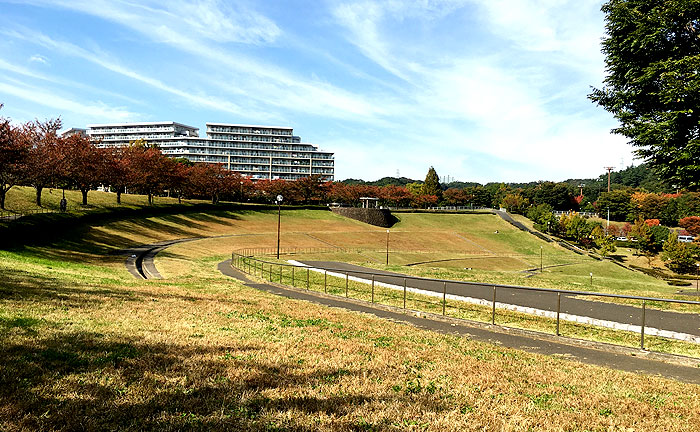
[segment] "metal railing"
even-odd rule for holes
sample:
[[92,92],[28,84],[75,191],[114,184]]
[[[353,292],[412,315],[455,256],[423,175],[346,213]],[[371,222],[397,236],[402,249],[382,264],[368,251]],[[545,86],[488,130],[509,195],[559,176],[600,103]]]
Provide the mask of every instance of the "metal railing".
[[[25,216],[39,214],[58,213],[62,212],[58,209],[50,208],[40,208],[38,209],[34,209],[14,212],[10,211],[0,211],[0,221],[13,221]],[[65,212],[74,212],[76,208],[68,207]]]
[[[448,299],[455,301],[449,306],[459,312],[459,302],[464,302],[468,297],[465,292],[457,293],[455,287],[490,289],[490,297],[487,301],[482,298],[479,304],[490,307],[490,324],[496,325],[497,308],[506,309],[514,304],[498,301],[498,292],[513,291],[517,293],[545,293],[556,296],[556,307],[545,311],[555,315],[555,335],[562,336],[561,321],[573,321],[562,317],[562,296],[569,301],[584,301],[573,297],[587,297],[630,300],[641,302],[637,324],[618,321],[608,321],[628,327],[621,329],[640,333],[639,347],[646,351],[645,340],[648,315],[647,309],[648,303],[670,303],[700,306],[700,301],[661,298],[592,292],[493,284],[426,278],[382,272],[363,271],[354,269],[330,268],[317,269],[306,266],[266,261],[253,256],[232,252],[231,266],[245,273],[283,284],[288,281],[295,288],[301,283],[303,288],[309,290],[315,287],[309,272],[323,273],[323,282],[317,281],[320,290],[322,285],[323,293],[329,293],[329,276],[344,280],[344,297],[350,297],[350,281],[363,283],[370,286],[369,301],[374,304],[377,286],[392,287],[402,292],[402,308],[406,310],[407,292],[441,298],[438,305],[443,315],[448,316]],[[696,333],[686,335],[692,343],[700,343],[700,333],[697,333],[700,314],[681,314],[689,320],[694,320]],[[434,289],[414,288],[409,286],[408,281],[416,281],[433,284]],[[686,334],[672,330],[662,330],[654,329],[660,337],[672,338],[663,333]],[[590,325],[598,325],[589,316],[584,317]],[[629,305],[613,305],[622,307],[637,308]],[[266,249],[250,249],[246,252],[252,252]],[[427,302],[414,298],[414,303]],[[568,318],[574,316],[567,313]],[[342,285],[339,292],[343,293]],[[358,294],[357,299],[363,299]],[[431,302],[432,307],[437,306]]]

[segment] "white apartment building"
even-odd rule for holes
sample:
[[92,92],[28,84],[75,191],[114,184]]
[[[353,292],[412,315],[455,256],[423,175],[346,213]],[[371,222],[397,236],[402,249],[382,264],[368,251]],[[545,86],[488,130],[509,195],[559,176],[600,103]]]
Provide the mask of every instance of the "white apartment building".
[[195,162],[216,163],[254,179],[275,179],[294,180],[312,175],[320,175],[323,180],[334,181],[334,153],[321,150],[309,143],[302,143],[301,138],[293,134],[293,129],[288,127],[260,126],[222,123],[207,123],[206,137],[199,137],[198,128],[175,122],[150,122],[146,123],[96,124],[87,126],[87,134],[99,147],[112,147],[125,146],[134,141],[139,139],[158,146],[165,155],[172,157],[183,157]]

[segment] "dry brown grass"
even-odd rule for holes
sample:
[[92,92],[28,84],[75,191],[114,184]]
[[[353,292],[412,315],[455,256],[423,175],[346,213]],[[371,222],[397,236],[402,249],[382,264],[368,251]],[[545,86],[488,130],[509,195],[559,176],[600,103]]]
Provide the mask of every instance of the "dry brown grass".
[[[90,250],[95,240],[107,245],[110,239],[127,244],[201,233],[235,234],[231,227],[271,236],[267,221],[252,229],[242,216],[220,220],[191,218],[198,226],[156,220],[124,222],[91,231],[85,243],[0,253],[0,430],[389,430],[500,430],[587,431],[630,430],[693,431],[700,422],[700,386],[602,368],[476,342],[463,337],[441,335],[355,313],[273,296],[235,283],[215,271],[216,264],[228,256],[229,248],[257,236],[223,238],[221,246],[210,240],[179,245],[158,262],[170,278],[162,281],[135,281],[123,268],[123,258],[88,252],[75,254],[76,248]],[[176,271],[184,258],[192,260],[185,271]],[[138,227],[148,230],[142,233],[128,232]],[[306,219],[300,226],[321,222]]]

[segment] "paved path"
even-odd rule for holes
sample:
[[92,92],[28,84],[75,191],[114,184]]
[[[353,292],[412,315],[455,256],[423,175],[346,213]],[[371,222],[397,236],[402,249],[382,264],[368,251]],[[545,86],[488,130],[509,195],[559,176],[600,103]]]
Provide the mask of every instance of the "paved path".
[[547,335],[520,330],[506,329],[496,326],[454,319],[423,313],[405,313],[399,309],[383,306],[372,305],[366,302],[266,283],[254,283],[243,273],[231,267],[230,260],[218,264],[218,269],[224,274],[240,281],[246,286],[289,298],[303,300],[327,306],[340,308],[373,315],[382,318],[445,334],[456,334],[466,336],[472,339],[535,353],[555,356],[620,370],[661,376],[691,383],[700,384],[700,360],[643,351],[599,343],[594,343]]
[[[444,287],[451,298],[471,298],[490,303],[493,299],[493,285],[480,283],[460,283],[447,281],[443,288],[443,282],[420,278],[409,278],[402,274],[383,271],[339,262],[303,261],[302,264],[343,274],[347,273],[352,277],[366,280],[372,277],[366,273],[374,273],[376,282],[402,287],[405,279],[408,288],[442,294]],[[560,312],[569,316],[590,318],[595,320],[621,324],[636,332],[642,321],[642,308],[638,307],[577,298],[571,295],[563,294],[561,297]],[[700,315],[664,311],[646,308],[645,326],[649,328],[649,334],[653,333],[652,329],[660,330],[658,335],[700,342]],[[499,286],[496,293],[496,302],[506,305],[511,305],[555,313],[557,309],[557,296],[556,292],[517,289]]]
[[194,238],[188,238],[158,242],[153,244],[143,245],[136,247],[122,250],[118,252],[121,255],[127,255],[125,265],[128,271],[135,277],[141,279],[163,279],[155,266],[154,259],[157,253],[175,244],[185,242],[201,239],[203,237],[196,237]]

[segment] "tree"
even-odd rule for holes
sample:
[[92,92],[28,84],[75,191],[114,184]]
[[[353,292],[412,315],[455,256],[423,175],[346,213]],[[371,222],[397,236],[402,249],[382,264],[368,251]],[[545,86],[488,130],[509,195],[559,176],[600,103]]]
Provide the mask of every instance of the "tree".
[[609,233],[605,235],[605,232],[601,226],[596,226],[593,230],[591,234],[593,236],[594,242],[600,254],[604,257],[616,251],[615,241],[615,237]]
[[541,231],[545,231],[548,233],[553,229],[557,229],[558,223],[557,219],[553,212],[553,208],[548,204],[540,204],[530,208],[527,213],[527,217],[534,222],[535,228]]
[[105,182],[105,172],[107,168],[108,162],[106,150],[97,147],[92,144],[89,137],[74,134],[59,141],[59,150],[63,153],[64,161],[64,168],[61,174],[62,180],[80,190],[82,194],[82,205],[88,205],[88,192]]
[[574,210],[578,208],[578,204],[574,199],[572,187],[565,183],[542,182],[535,188],[532,194],[532,200],[534,204],[547,204],[556,210]]
[[461,206],[465,205],[472,200],[473,196],[465,188],[450,188],[443,192],[443,197],[448,205]]
[[679,242],[676,232],[671,232],[663,247],[663,251],[661,256],[662,260],[666,262],[667,267],[671,270],[677,273],[689,273],[695,270],[695,263],[697,259],[697,246],[691,244],[687,244]]
[[637,252],[642,252],[645,256],[650,264],[654,254],[660,247],[660,243],[656,243],[658,238],[655,238],[651,227],[645,223],[643,219],[639,217],[632,226],[630,234],[636,241]]
[[696,189],[700,186],[700,79],[697,72],[700,55],[700,2],[693,0],[650,1],[646,0],[610,0],[601,7],[606,16],[606,36],[602,43],[607,73],[603,89],[594,89],[589,98],[613,114],[621,125],[612,132],[626,136],[640,156],[669,184]]
[[[12,127],[7,119],[0,118],[0,209],[5,209],[5,201],[7,192],[15,185],[20,183],[24,177],[26,164],[29,152],[29,148],[28,143],[24,136],[19,129]],[[3,104],[0,104],[1,109]]]
[[700,217],[696,216],[691,216],[680,219],[679,226],[683,228],[693,235],[696,236],[700,235]]
[[427,195],[432,195],[437,196],[439,201],[442,197],[442,190],[440,184],[438,175],[432,165],[429,169],[424,182],[422,190],[422,194]]
[[147,195],[149,205],[153,203],[153,195],[162,192],[167,186],[169,182],[170,168],[167,158],[162,154],[158,148],[133,144],[129,150],[130,166],[132,177],[132,183],[133,187]]
[[54,185],[65,172],[64,161],[64,155],[59,146],[59,141],[58,132],[61,127],[61,123],[60,119],[51,119],[44,122],[36,120],[25,124],[23,128],[23,132],[28,140],[30,148],[27,165],[27,180],[36,189],[36,205],[40,207],[42,206],[41,200],[43,188]]
[[623,221],[627,220],[632,210],[631,197],[631,192],[624,189],[619,189],[608,192],[604,192],[600,194],[596,204],[596,206],[601,215],[606,216],[608,208],[610,212],[610,220]]
[[506,194],[501,203],[501,206],[509,212],[514,213],[523,213],[524,209],[528,204],[528,199],[524,197],[519,193],[510,193]]

